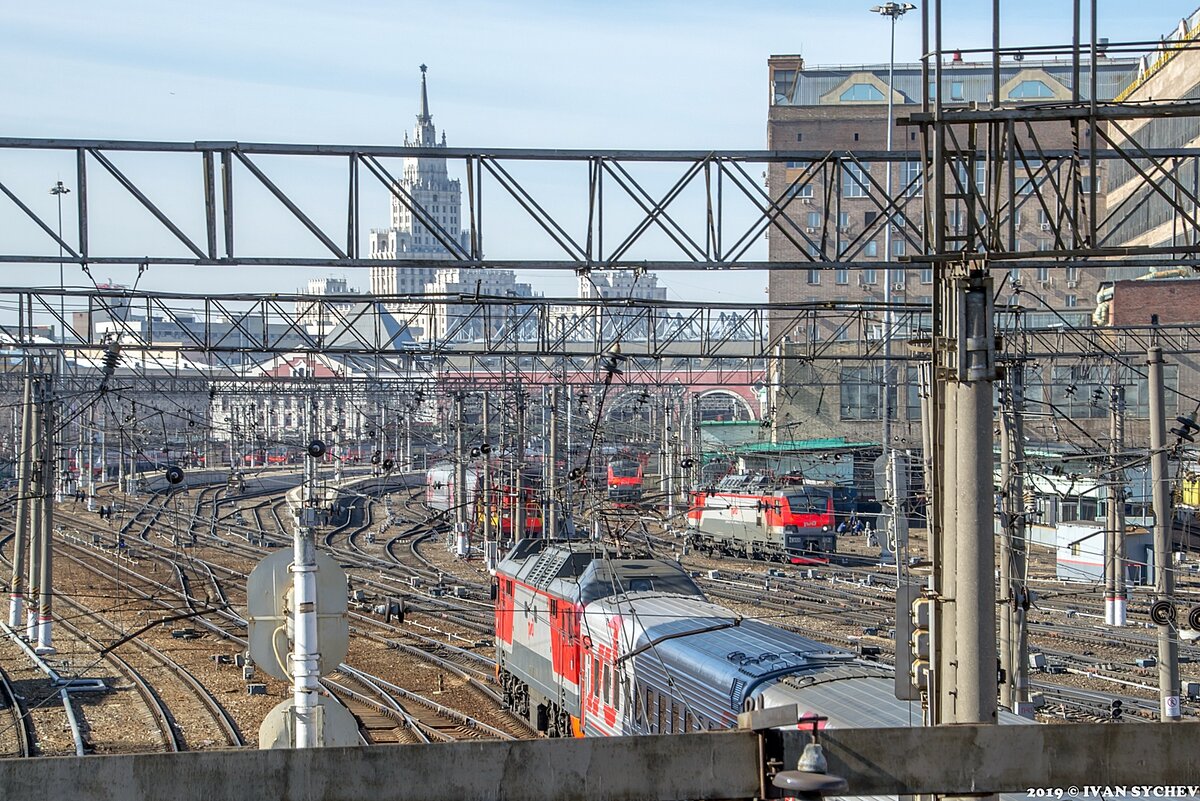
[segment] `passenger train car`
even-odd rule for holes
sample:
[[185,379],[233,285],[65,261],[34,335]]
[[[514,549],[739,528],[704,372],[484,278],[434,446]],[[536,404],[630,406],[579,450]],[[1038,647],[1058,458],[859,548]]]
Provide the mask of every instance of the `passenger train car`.
[[826,561],[836,551],[835,508],[832,488],[795,482],[780,481],[766,476],[750,475],[733,475],[722,479],[714,488],[694,491],[688,517],[689,542],[692,547],[711,553],[715,552],[755,559],[771,559],[802,563]]
[[740,711],[796,704],[801,717],[823,716],[830,727],[872,727],[905,726],[921,720],[920,704],[895,699],[892,669],[802,636],[750,619],[709,601],[677,563],[663,560],[615,559],[594,543],[530,540],[519,543],[498,566],[495,609],[497,668],[507,707],[548,736],[623,735],[691,732],[733,727]]

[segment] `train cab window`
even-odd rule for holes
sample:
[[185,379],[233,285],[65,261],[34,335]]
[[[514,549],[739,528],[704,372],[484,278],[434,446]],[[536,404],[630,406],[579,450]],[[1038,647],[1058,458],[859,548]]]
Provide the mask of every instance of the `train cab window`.
[[611,682],[611,674],[609,665],[605,664],[603,668],[602,680],[603,684],[603,698],[605,705],[612,705]]
[[629,584],[629,592],[647,592],[653,590],[653,585],[651,579],[641,578],[639,579],[632,579]]
[[600,666],[600,662],[598,658],[594,658],[592,668],[592,696],[598,698],[600,694],[600,677],[601,673]]

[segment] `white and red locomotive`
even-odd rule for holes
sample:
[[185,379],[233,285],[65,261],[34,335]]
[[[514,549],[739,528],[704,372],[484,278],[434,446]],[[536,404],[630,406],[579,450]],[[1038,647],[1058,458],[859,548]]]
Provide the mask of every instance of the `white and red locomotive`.
[[729,475],[711,488],[694,491],[687,517],[689,545],[702,551],[756,559],[770,559],[802,563],[827,560],[836,550],[834,493],[831,487],[756,475]]

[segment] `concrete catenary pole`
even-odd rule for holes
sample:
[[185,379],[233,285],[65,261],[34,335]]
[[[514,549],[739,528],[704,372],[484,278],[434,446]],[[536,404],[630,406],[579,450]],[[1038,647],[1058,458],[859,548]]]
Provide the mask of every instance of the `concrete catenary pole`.
[[[1121,477],[1121,494],[1117,495],[1116,514],[1116,530],[1114,534],[1114,555],[1112,559],[1112,621],[1113,626],[1125,626],[1128,618],[1129,596],[1126,587],[1126,564],[1124,564],[1124,538],[1126,534],[1126,520],[1124,516],[1124,466],[1117,475]],[[1124,412],[1126,412],[1126,400],[1123,386],[1115,386],[1112,401],[1115,411],[1116,428],[1114,430],[1118,453],[1124,450]]]
[[[319,651],[316,603],[316,580],[317,474],[318,455],[305,458],[304,488],[293,540],[293,587],[292,620],[293,626],[292,681],[295,748],[319,747],[322,743],[318,715],[319,670],[318,661]],[[306,438],[309,443],[315,442],[317,409],[314,397],[307,399]]]
[[24,608],[25,566],[25,557],[29,539],[29,530],[31,461],[34,457],[33,449],[34,437],[34,419],[31,375],[27,372],[24,383],[22,410],[22,425],[20,447],[17,457],[18,490],[14,533],[10,603],[8,625],[16,631],[21,626]]
[[520,379],[518,377],[516,392],[516,413],[512,505],[510,510],[512,525],[512,538],[514,542],[524,538],[526,526],[525,520],[524,475],[525,439],[524,419],[525,415],[525,396]]
[[52,642],[52,603],[54,498],[56,485],[54,465],[55,451],[55,430],[57,422],[51,381],[49,377],[42,385],[41,401],[42,411],[41,457],[42,463],[42,511],[40,523],[40,560],[39,568],[37,654],[51,654],[55,652]]
[[547,539],[553,540],[557,538],[558,506],[557,499],[558,485],[558,471],[557,467],[558,453],[557,441],[558,435],[557,415],[558,407],[558,388],[552,385],[548,387],[549,401],[547,407],[549,413],[548,462],[547,484],[545,490],[546,503],[544,532]]
[[455,412],[455,447],[454,458],[455,476],[453,502],[455,511],[454,544],[456,551],[462,551],[461,543],[465,540],[468,516],[467,511],[468,496],[466,482],[467,471],[465,441],[465,399],[462,391],[454,394]]
[[[482,465],[483,531],[486,552],[487,544],[495,541],[493,528],[492,465],[490,452],[483,454]],[[489,394],[485,392],[482,397],[482,435],[483,443],[491,451],[490,438],[490,409]]]
[[29,489],[30,511],[27,584],[28,588],[26,610],[26,638],[31,642],[37,642],[38,616],[38,607],[40,595],[42,549],[41,545],[45,487],[44,466],[42,457],[44,433],[42,421],[43,411],[41,397],[43,378],[34,380],[32,391],[32,417],[33,440],[30,452],[30,466],[32,470]]
[[1123,580],[1124,562],[1123,558],[1125,525],[1124,503],[1125,483],[1125,468],[1121,454],[1124,447],[1124,387],[1114,384],[1110,393],[1110,434],[1108,467],[1109,471],[1105,551],[1105,624],[1123,626],[1126,622]]
[[957,678],[956,723],[996,723],[997,711],[995,557],[993,527],[993,431],[992,390],[995,371],[991,279],[973,272],[969,278],[958,279],[954,301],[958,306],[957,318],[963,322],[958,334],[957,427],[957,570],[955,596]]
[[[1156,602],[1165,602],[1174,606],[1174,577],[1171,564],[1172,544],[1172,515],[1166,443],[1165,402],[1162,349],[1157,345],[1152,345],[1148,350],[1151,465],[1154,517],[1154,558]],[[1157,646],[1161,721],[1177,721],[1181,719],[1179,670],[1178,665],[1178,642],[1172,619],[1158,626]]]

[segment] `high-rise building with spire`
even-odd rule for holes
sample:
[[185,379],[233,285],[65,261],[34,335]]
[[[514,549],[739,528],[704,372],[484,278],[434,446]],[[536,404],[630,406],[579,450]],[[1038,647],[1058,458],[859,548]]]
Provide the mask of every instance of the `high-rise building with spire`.
[[[446,158],[436,156],[404,158],[402,175],[391,198],[390,227],[370,231],[370,257],[381,260],[426,262],[420,266],[382,264],[371,268],[371,293],[377,295],[414,295],[478,290],[485,294],[527,297],[532,294],[529,284],[518,284],[511,270],[434,267],[427,262],[450,260],[453,254],[401,198],[408,197],[443,230],[442,238],[455,241],[464,253],[469,252],[469,233],[461,227],[461,190],[459,180],[448,177]],[[404,146],[427,148],[446,148],[445,131],[439,140],[429,108],[426,65],[422,64],[420,106],[413,132],[405,134]],[[420,336],[439,338],[453,326],[458,338],[475,338],[483,333],[474,325],[453,325],[453,317],[467,314],[463,308],[441,306],[420,323]],[[399,301],[387,303],[389,309],[402,313],[413,313],[418,305]]]

